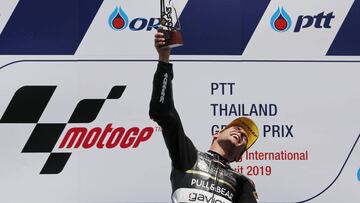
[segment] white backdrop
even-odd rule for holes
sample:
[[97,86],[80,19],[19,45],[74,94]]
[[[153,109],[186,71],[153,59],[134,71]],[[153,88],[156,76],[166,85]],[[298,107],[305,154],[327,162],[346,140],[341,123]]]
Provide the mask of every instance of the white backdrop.
[[[360,130],[358,125],[360,110],[357,106],[360,101],[357,63],[341,63],[342,69],[335,63],[223,63],[179,62],[174,64],[175,75],[174,84],[174,95],[177,108],[181,115],[186,132],[200,150],[207,150],[211,141],[211,129],[213,125],[224,124],[236,117],[232,116],[213,116],[214,110],[210,104],[244,104],[245,108],[251,105],[272,104],[277,106],[276,116],[252,116],[260,128],[260,138],[249,152],[269,152],[303,152],[308,151],[308,160],[246,160],[233,164],[234,168],[241,166],[245,167],[243,173],[249,174],[249,167],[259,167],[259,172],[250,176],[255,182],[262,202],[294,202],[310,198],[325,189],[337,176],[357,137]],[[1,80],[2,91],[1,112],[4,112],[15,91],[25,85],[57,85],[56,90],[39,121],[43,123],[60,123],[68,120],[77,102],[85,98],[104,98],[113,85],[127,85],[123,95],[119,100],[107,100],[95,120],[88,124],[68,124],[52,152],[73,152],[62,173],[55,175],[38,175],[48,156],[44,153],[20,153],[34,127],[30,124],[0,124],[1,130],[4,140],[1,144],[1,156],[4,164],[0,172],[2,177],[1,190],[6,192],[1,196],[2,200],[44,202],[167,202],[171,191],[169,182],[170,162],[160,132],[155,131],[150,139],[140,144],[138,148],[126,148],[100,149],[95,147],[88,149],[81,148],[60,149],[59,145],[68,130],[73,127],[84,127],[88,129],[95,127],[105,128],[108,123],[112,123],[113,127],[152,127],[157,130],[157,125],[148,118],[148,104],[150,96],[152,76],[157,62],[21,62],[2,69]],[[330,189],[311,202],[326,202],[334,200],[351,202],[358,197],[358,186],[359,182],[356,178],[359,156],[359,148],[357,145],[339,178]],[[263,125],[292,125],[291,136],[285,137],[272,136],[272,132],[264,134]],[[225,96],[218,92],[211,93],[211,86],[213,82],[234,83],[232,95],[225,88]],[[271,172],[260,169],[263,165],[271,168]],[[346,189],[347,196],[339,196]],[[10,81],[6,78],[17,78]]]
[[[187,134],[193,141],[199,150],[206,151],[210,145],[213,126],[226,124],[236,117],[249,113],[251,107],[266,106],[276,107],[275,115],[249,115],[259,126],[260,136],[256,144],[250,149],[249,153],[304,153],[308,155],[306,160],[250,160],[243,157],[243,161],[231,164],[236,169],[243,168],[243,173],[254,180],[261,202],[312,202],[316,203],[339,202],[357,203],[360,198],[360,178],[357,174],[360,169],[360,144],[356,142],[360,133],[360,85],[358,80],[360,60],[359,56],[325,56],[329,47],[354,1],[321,0],[317,1],[271,1],[258,25],[243,54],[230,56],[222,55],[173,55],[175,77],[173,82],[175,103]],[[113,86],[122,85],[126,87],[120,99],[106,100],[95,120],[89,123],[67,124],[52,152],[72,152],[63,170],[57,174],[39,174],[49,156],[49,153],[21,153],[36,124],[0,123],[0,202],[29,203],[87,203],[170,202],[170,160],[158,126],[148,118],[148,107],[151,94],[152,78],[156,68],[156,53],[153,47],[153,31],[132,31],[128,29],[117,31],[110,29],[107,23],[109,16],[116,6],[121,6],[131,18],[141,17],[149,19],[158,16],[158,2],[145,0],[127,1],[116,1],[106,0],[102,4],[89,29],[74,55],[69,56],[55,55],[0,55],[0,116],[4,113],[16,91],[23,86],[57,86],[55,91],[40,118],[40,123],[66,123],[80,100],[87,99],[105,99]],[[82,127],[88,130],[99,126],[103,131],[109,123],[114,128],[153,128],[154,132],[149,139],[134,148],[59,148],[61,142],[71,128]],[[297,16],[333,11],[336,15],[331,30],[318,30],[309,28],[302,33],[277,33],[270,28],[269,21],[279,4],[284,6],[295,22]],[[0,3],[0,33],[16,6],[16,1],[6,0]],[[218,110],[219,105],[243,107],[242,113]],[[188,1],[176,1],[180,13]],[[211,88],[223,84],[232,84],[230,92],[230,85],[224,85],[224,90]],[[280,133],[269,130],[280,127]]]

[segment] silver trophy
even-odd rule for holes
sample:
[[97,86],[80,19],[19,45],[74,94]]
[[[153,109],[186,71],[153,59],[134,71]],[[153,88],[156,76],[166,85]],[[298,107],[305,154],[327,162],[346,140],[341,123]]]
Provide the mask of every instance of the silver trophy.
[[172,0],[160,0],[160,12],[161,10],[160,19],[160,26],[159,28],[160,32],[164,33],[165,43],[166,44],[162,47],[168,47],[172,48],[180,46],[184,45],[183,44],[183,39],[180,30],[181,28],[179,19],[176,10],[173,5]]

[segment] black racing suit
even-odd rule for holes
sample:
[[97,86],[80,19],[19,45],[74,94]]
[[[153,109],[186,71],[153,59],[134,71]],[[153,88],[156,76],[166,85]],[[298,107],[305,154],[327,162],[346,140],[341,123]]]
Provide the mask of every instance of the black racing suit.
[[150,105],[150,117],[154,120],[161,126],[163,135],[172,163],[171,179],[172,187],[172,201],[175,203],[186,202],[209,203],[257,203],[257,197],[254,184],[251,180],[231,169],[228,162],[221,156],[214,151],[202,152],[197,151],[192,142],[185,134],[180,118],[174,106],[172,91],[172,81],[173,77],[172,64],[166,63],[160,61],[153,79],[153,90]]

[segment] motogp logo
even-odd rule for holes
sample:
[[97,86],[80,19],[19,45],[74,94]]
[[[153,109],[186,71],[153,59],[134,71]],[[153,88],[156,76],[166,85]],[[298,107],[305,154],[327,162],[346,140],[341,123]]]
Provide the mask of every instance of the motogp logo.
[[154,128],[150,127],[141,128],[137,127],[133,127],[126,129],[123,127],[113,127],[111,123],[106,125],[106,127],[97,127],[90,129],[81,126],[81,125],[92,122],[96,119],[106,100],[119,99],[127,86],[113,86],[106,98],[100,98],[82,99],[76,106],[67,122],[52,123],[48,122],[40,122],[40,118],[47,106],[57,86],[24,86],[16,91],[0,120],[0,123],[23,124],[36,124],[30,135],[30,136],[22,150],[22,153],[41,153],[50,154],[42,169],[40,174],[58,174],[63,170],[72,153],[70,152],[52,152],[60,138],[67,124],[80,125],[80,126],[71,128],[65,133],[65,136],[61,142],[59,149],[63,148],[70,149],[68,148],[76,149],[80,147],[86,149],[92,148],[105,149],[119,148],[123,149],[132,148],[136,148],[143,142],[147,141],[154,132]]

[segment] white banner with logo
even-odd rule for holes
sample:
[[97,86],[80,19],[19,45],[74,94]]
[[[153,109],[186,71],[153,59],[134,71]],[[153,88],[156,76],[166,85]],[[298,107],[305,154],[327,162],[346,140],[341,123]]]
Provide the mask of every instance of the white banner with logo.
[[[26,202],[169,202],[171,193],[169,177],[170,173],[170,160],[158,126],[148,118],[148,105],[151,93],[152,78],[157,62],[79,62],[39,61],[37,62],[18,62],[1,70],[2,99],[0,104],[2,115],[0,127],[3,138],[0,149],[3,164],[0,171],[2,179],[1,190],[6,192],[1,197],[2,201]],[[357,178],[359,148],[355,142],[359,134],[359,104],[358,63],[330,63],[302,62],[270,63],[248,62],[240,63],[174,62],[174,99],[187,134],[193,141],[199,150],[206,151],[211,143],[211,134],[237,116],[248,116],[254,119],[259,126],[260,134],[258,142],[243,156],[241,161],[233,164],[234,169],[254,180],[259,196],[260,202],[297,202],[320,195],[310,202],[331,202],[335,199],[350,202],[357,198],[359,182]],[[13,121],[6,120],[11,101],[24,90],[24,86],[31,87],[46,86],[56,86],[37,123],[18,123],[16,116],[22,113],[14,114]],[[52,149],[47,152],[24,152],[25,146],[29,141],[37,124],[57,124],[62,123],[66,124]],[[107,98],[113,86],[121,86],[125,88],[121,96],[114,99],[106,99],[98,112],[97,116],[85,123],[73,123],[69,122],[77,106],[86,100],[93,100]],[[62,170],[55,174],[40,174],[51,153],[72,153]],[[79,140],[82,134],[74,134],[74,129],[84,129],[83,140]],[[22,111],[26,114],[29,110],[25,107]],[[36,104],[27,104],[35,109]],[[19,102],[19,107],[27,102]],[[99,129],[97,137],[94,129]],[[149,132],[140,132],[150,128]],[[30,148],[37,148],[34,143]],[[33,96],[41,95],[34,92]]]

